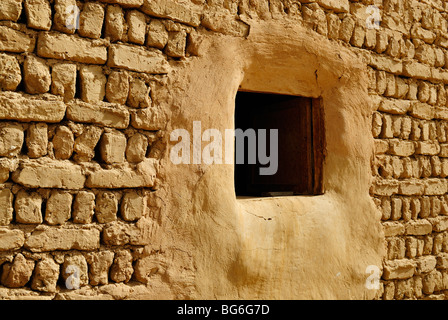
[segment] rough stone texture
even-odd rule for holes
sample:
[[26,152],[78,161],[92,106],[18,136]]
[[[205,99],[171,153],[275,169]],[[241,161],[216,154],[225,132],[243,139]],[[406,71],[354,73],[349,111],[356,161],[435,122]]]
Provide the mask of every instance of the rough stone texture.
[[0,251],[4,251],[15,250],[20,249],[24,244],[25,240],[25,236],[23,232],[19,230],[14,230],[2,228],[0,228]]
[[55,9],[54,18],[54,29],[66,33],[74,33],[76,30],[76,16],[75,11],[77,7],[75,0],[55,0],[54,5],[54,11]]
[[147,198],[142,195],[136,192],[126,192],[121,201],[121,214],[122,218],[126,221],[133,221],[137,220],[146,214],[147,204]]
[[74,136],[72,132],[68,127],[64,126],[58,126],[52,141],[54,151],[54,155],[56,159],[62,160],[66,160],[70,158],[73,152],[74,140]]
[[43,199],[38,193],[34,192],[29,193],[25,190],[21,190],[16,194],[15,205],[15,218],[16,222],[20,223],[29,224],[39,224],[43,222],[42,205]]
[[45,220],[49,225],[61,225],[71,218],[72,196],[70,193],[57,191],[53,190],[51,193],[46,203]]
[[13,217],[13,196],[12,192],[8,189],[4,189],[0,190],[0,226],[4,226],[9,224],[12,221]]
[[167,61],[160,51],[153,49],[145,49],[141,47],[137,47],[120,44],[112,44],[109,50],[108,66],[114,68],[122,68],[128,70],[145,73],[164,74],[168,73],[170,68]]
[[198,26],[200,22],[200,11],[194,5],[183,2],[179,2],[172,0],[144,0],[141,9],[143,12],[153,16],[164,18],[172,19],[172,20],[187,24],[187,25]]
[[26,144],[28,151],[28,156],[31,158],[38,158],[43,156],[47,154],[48,138],[48,128],[47,124],[43,123],[32,123],[28,128],[26,132]]
[[16,21],[19,19],[22,9],[22,0],[5,0],[0,3],[0,20],[5,20]]
[[93,250],[99,248],[99,241],[100,235],[98,230],[94,229],[75,229],[59,227],[60,228],[55,227],[46,229],[33,231],[27,239],[24,246],[33,252],[42,252],[60,250]]
[[50,88],[51,82],[51,76],[49,67],[46,65],[44,60],[37,58],[33,56],[27,56],[24,63],[24,76],[25,88],[28,93],[33,94],[39,94],[48,92]]
[[87,254],[87,261],[89,265],[89,279],[91,285],[103,285],[108,284],[109,276],[109,270],[113,262],[114,258],[114,253],[110,251],[102,251],[100,252],[94,252]]
[[96,220],[100,223],[108,223],[117,220],[118,204],[119,199],[117,197],[115,193],[107,191],[102,192],[96,196],[95,213]]
[[133,108],[146,108],[151,106],[152,101],[150,95],[151,88],[148,86],[146,84],[143,80],[137,78],[130,81],[129,90],[129,95],[127,101],[127,105]]
[[102,67],[98,66],[83,66],[80,71],[81,93],[81,97],[83,101],[88,102],[96,102],[104,100],[105,93],[106,81],[107,81],[106,77],[103,73]]
[[74,159],[78,162],[87,162],[91,160],[95,155],[95,148],[101,137],[103,130],[100,128],[93,126],[88,126],[80,136],[78,136],[74,142],[74,153],[75,151]]
[[[57,33],[53,33],[41,33],[39,36],[37,46],[37,52],[39,56],[49,58],[94,64],[102,64],[106,62],[107,58],[107,49],[102,41],[98,40],[93,42],[83,38]],[[1,48],[1,41],[0,43],[0,50]]]
[[52,15],[51,8],[50,4],[48,0],[26,0],[24,4],[27,19],[27,23],[28,27],[40,30],[44,30],[49,31],[52,25]]
[[2,273],[0,281],[3,285],[9,288],[18,288],[22,287],[26,285],[30,279],[34,269],[35,262],[31,260],[27,260],[22,254],[18,254],[14,257],[14,261],[11,263],[7,263],[3,264],[2,269]]
[[6,119],[22,121],[26,122],[33,121],[52,122],[50,123],[62,121],[67,107],[60,101],[33,99],[28,99],[21,95],[13,93],[8,93],[0,93],[0,119]]
[[116,130],[112,131],[108,131],[103,134],[100,143],[100,152],[102,160],[108,164],[119,163],[123,162],[125,160],[126,142],[127,144],[126,136],[122,133]]
[[114,103],[125,104],[128,98],[129,92],[129,76],[127,72],[123,71],[114,71],[109,75],[106,88],[106,97],[108,102]]
[[142,45],[145,43],[146,35],[146,17],[143,13],[136,10],[132,10],[127,13],[126,18],[127,23],[129,27],[128,30],[128,41],[137,44]]
[[163,50],[166,45],[168,41],[168,32],[165,26],[160,20],[156,20],[154,19],[150,21],[148,29],[147,42],[146,41],[147,46],[154,47]]
[[88,267],[86,259],[82,254],[78,253],[79,254],[67,255],[65,256],[64,261],[62,265],[62,272],[61,274],[66,286],[68,285],[68,289],[75,289],[89,284]]
[[126,153],[126,160],[132,163],[138,163],[144,160],[145,159],[148,147],[148,139],[143,134],[137,133],[130,137],[127,144]]
[[97,188],[108,188],[112,189],[123,188],[133,188],[152,187],[154,186],[157,173],[157,162],[153,159],[146,159],[146,160],[138,164],[135,170],[131,169],[109,169],[99,170],[89,175],[86,182],[86,187]]
[[12,52],[16,53],[33,52],[35,45],[35,39],[31,36],[20,31],[10,28],[6,26],[0,26],[0,51]]
[[111,267],[110,274],[111,279],[116,282],[128,282],[131,278],[134,271],[132,265],[132,260],[133,262],[132,256],[129,251],[125,250],[119,250],[115,255],[114,261]]
[[24,133],[22,127],[14,124],[2,123],[0,126],[0,156],[7,157],[13,157],[18,155],[21,151],[23,145],[24,139]]
[[84,6],[79,18],[79,34],[84,37],[88,37],[90,38],[97,39],[101,37],[104,17],[105,14],[103,6],[98,3],[92,2],[87,2]]
[[31,287],[34,290],[45,292],[56,292],[56,287],[57,281],[59,277],[59,270],[60,266],[51,258],[45,258],[37,262],[33,276],[32,280]]
[[21,71],[19,63],[15,57],[4,54],[0,54],[0,90],[8,90],[12,91],[16,90],[22,79]]
[[48,161],[44,163],[33,162],[29,161],[18,170],[13,173],[12,179],[17,183],[30,188],[49,188],[72,189],[79,189],[83,188],[86,179],[80,167],[74,164],[57,161]]
[[75,199],[74,198],[73,210],[72,214],[74,223],[80,223],[87,224],[92,222],[92,218],[94,214],[95,204],[95,195],[91,192],[86,191],[82,191],[77,193]]
[[52,69],[52,79],[51,90],[52,94],[63,96],[65,102],[72,100],[75,96],[76,91],[76,87],[77,69],[75,64],[65,63],[61,63],[53,66]]
[[102,103],[103,104],[89,104],[79,101],[67,104],[67,118],[73,121],[84,123],[88,123],[99,124],[108,127],[112,127],[120,129],[126,128],[129,124],[129,111],[119,105]]
[[109,38],[112,42],[123,40],[126,33],[127,25],[124,16],[124,11],[120,6],[116,5],[109,5],[106,10],[105,29],[105,34],[106,38]]

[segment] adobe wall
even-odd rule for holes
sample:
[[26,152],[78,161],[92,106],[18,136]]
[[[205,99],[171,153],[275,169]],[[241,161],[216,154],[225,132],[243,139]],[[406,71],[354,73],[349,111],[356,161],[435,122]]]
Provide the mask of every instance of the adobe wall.
[[[182,299],[247,298],[280,299],[443,299],[448,288],[447,255],[448,173],[446,91],[448,57],[447,6],[441,1],[362,1],[334,0],[298,1],[280,0],[239,1],[227,0],[111,0],[91,1],[59,0],[1,0],[0,9],[0,297],[6,299]],[[287,197],[264,199],[237,199],[233,190],[233,165],[174,165],[170,160],[170,132],[179,128],[192,132],[192,121],[201,121],[202,128],[232,129],[235,95],[239,88],[323,98],[327,143],[324,176],[325,195],[313,197]],[[368,27],[371,5],[375,5],[382,18],[379,29]],[[372,265],[378,269],[379,288],[367,285]],[[73,23],[73,8],[79,8],[79,24]]]

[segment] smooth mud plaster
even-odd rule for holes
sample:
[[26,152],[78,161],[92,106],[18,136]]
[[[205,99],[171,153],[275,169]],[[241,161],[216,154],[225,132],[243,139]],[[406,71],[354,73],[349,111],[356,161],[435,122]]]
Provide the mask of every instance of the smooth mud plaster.
[[176,71],[169,80],[170,95],[173,99],[166,102],[170,112],[167,132],[181,127],[192,133],[193,121],[201,121],[202,129],[215,128],[222,131],[233,128],[236,93],[239,89],[296,95],[317,98],[321,96],[325,115],[326,153],[324,168],[324,195],[268,198],[253,198],[237,199],[234,192],[233,165],[219,164],[171,164],[168,153],[162,162],[160,176],[166,183],[158,190],[159,201],[163,202],[161,214],[167,217],[159,232],[164,239],[152,245],[171,253],[169,284],[162,278],[159,284],[154,278],[153,285],[165,290],[167,297],[181,294],[194,298],[291,299],[373,299],[377,290],[366,289],[367,267],[373,265],[381,269],[384,252],[384,236],[380,222],[380,215],[369,194],[372,177],[373,140],[370,132],[372,109],[367,90],[367,66],[357,54],[302,27],[285,21],[281,23],[246,21],[251,26],[247,39],[238,39],[225,36],[204,37],[199,49],[199,56],[175,66]]

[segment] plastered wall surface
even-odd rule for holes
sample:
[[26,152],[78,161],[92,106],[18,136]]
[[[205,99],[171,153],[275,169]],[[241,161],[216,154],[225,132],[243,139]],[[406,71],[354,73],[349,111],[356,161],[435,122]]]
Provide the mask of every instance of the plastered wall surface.
[[[446,90],[448,57],[447,6],[443,1],[344,1],[340,0],[292,1],[117,0],[85,1],[63,0],[1,0],[0,13],[0,297],[4,299],[424,299],[444,299],[447,286],[447,136]],[[326,147],[323,195],[268,198],[236,198],[234,189],[233,164],[175,164],[170,160],[171,132],[180,128],[192,133],[193,121],[201,121],[202,128],[233,129],[235,98],[238,89],[321,98],[324,111]]]

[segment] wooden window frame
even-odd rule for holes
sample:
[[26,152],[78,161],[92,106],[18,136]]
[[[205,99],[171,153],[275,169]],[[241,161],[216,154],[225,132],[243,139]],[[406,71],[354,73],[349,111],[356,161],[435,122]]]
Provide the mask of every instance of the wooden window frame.
[[[299,113],[304,119],[300,120],[305,128],[299,128],[298,130],[305,130],[309,134],[305,134],[303,138],[307,142],[300,142],[306,144],[307,155],[305,156],[306,160],[303,160],[304,155],[301,155],[303,161],[299,165],[304,165],[303,162],[306,162],[305,174],[306,178],[297,176],[297,181],[305,180],[305,183],[297,182],[291,185],[290,190],[287,184],[274,184],[260,183],[261,179],[256,180],[259,165],[239,165],[235,163],[235,191],[237,196],[271,196],[294,195],[320,195],[324,193],[323,178],[323,168],[325,156],[325,141],[324,116],[322,102],[320,98],[310,98],[295,96],[274,94],[242,90],[237,93],[250,94],[269,95],[273,100],[277,95],[280,101],[267,106],[270,112],[276,112],[275,109],[282,105],[281,99],[291,99],[287,103],[298,104],[288,108],[292,108],[303,109]],[[235,105],[235,128],[238,129],[240,109],[248,106],[238,105],[238,95]],[[260,117],[257,111],[263,109],[251,110],[255,108],[253,106],[249,109],[254,112],[252,118]],[[257,120],[249,119],[250,124]],[[310,107],[302,107],[308,103]],[[262,177],[269,182],[269,178]],[[283,138],[279,136],[279,140]],[[250,169],[250,173],[246,172]]]

